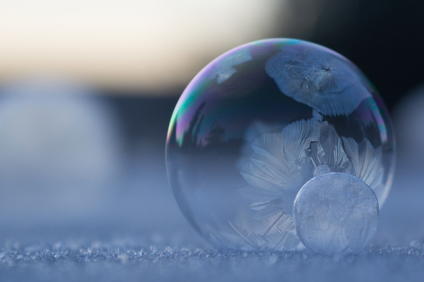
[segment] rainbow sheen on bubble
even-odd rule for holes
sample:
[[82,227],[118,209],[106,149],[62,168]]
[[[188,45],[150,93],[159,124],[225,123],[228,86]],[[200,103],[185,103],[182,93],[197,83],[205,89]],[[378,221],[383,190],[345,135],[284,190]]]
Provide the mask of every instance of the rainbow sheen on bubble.
[[196,75],[182,94],[171,117],[166,146],[166,160],[169,180],[176,199],[183,213],[195,229],[207,240],[218,247],[290,250],[303,247],[297,235],[292,213],[293,202],[300,188],[314,176],[332,172],[352,174],[365,182],[375,193],[381,208],[387,196],[393,175],[395,147],[391,122],[380,96],[357,67],[341,55],[324,47],[308,42],[290,39],[270,39],[245,44],[227,52],[214,60]]

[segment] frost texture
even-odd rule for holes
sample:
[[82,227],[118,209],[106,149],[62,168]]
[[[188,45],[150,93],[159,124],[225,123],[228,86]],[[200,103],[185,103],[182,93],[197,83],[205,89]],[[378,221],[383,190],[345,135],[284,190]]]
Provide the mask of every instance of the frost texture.
[[293,213],[295,220],[297,233],[303,244],[316,253],[320,253],[326,255],[335,255],[356,253],[362,250],[369,244],[377,229],[379,210],[377,198],[369,186],[357,177],[343,173],[331,173],[317,176],[306,183],[299,192],[294,203]]
[[311,144],[311,159],[316,159],[315,167],[322,165],[327,165],[331,171],[344,172],[348,171],[350,167],[350,163],[348,158],[343,148],[342,141],[339,137],[334,127],[326,122],[317,123],[320,129],[319,141],[315,143]]
[[247,164],[240,172],[243,177],[249,185],[238,190],[241,194],[252,202],[249,208],[255,211],[254,218],[263,222],[261,230],[248,230],[247,228],[230,223],[236,233],[251,245],[255,247],[281,248],[287,250],[295,248],[299,242],[293,224],[286,224],[293,221],[291,214],[286,210],[290,210],[292,202],[286,202],[287,194],[296,193],[311,177],[328,172],[339,172],[355,175],[371,187],[377,193],[381,190],[384,170],[382,166],[381,147],[374,149],[369,141],[365,139],[359,144],[351,138],[339,137],[334,127],[326,122],[322,122],[319,114],[315,114],[313,118],[294,122],[283,129],[281,133],[265,133],[251,144],[253,152]]
[[250,156],[250,161],[241,172],[242,175],[249,184],[266,190],[277,191],[281,192],[281,188],[289,188],[291,181],[289,180],[299,176],[303,167],[309,163],[310,161],[306,151],[312,141],[318,141],[319,135],[319,129],[315,120],[311,119],[307,121],[303,120],[295,122],[284,128],[281,134],[277,133],[271,133],[265,134],[253,142],[251,146],[254,153]]
[[324,52],[317,48],[312,48],[307,46],[289,45],[285,45],[280,52],[268,60],[265,68],[266,72],[276,83],[282,93],[301,103],[306,104],[322,114],[335,116],[342,115],[349,115],[358,107],[362,100],[370,96],[370,92],[366,87],[353,65],[345,59],[329,52]]
[[4,247],[0,249],[0,276],[2,281],[67,282],[101,281],[106,282],[125,281],[129,282],[150,281],[223,281],[228,282],[243,281],[280,281],[282,276],[286,281],[383,281],[387,282],[410,281],[422,281],[423,274],[424,250],[421,246],[417,247],[393,247],[371,248],[365,253],[356,256],[352,255],[335,259],[327,259],[306,250],[299,252],[259,251],[218,250],[199,247],[187,247],[169,246],[165,247],[149,246],[123,246],[104,243],[94,247],[89,242],[80,245],[55,247],[51,245],[27,245],[23,247]]
[[299,240],[296,234],[295,225],[293,218],[286,214],[284,210],[280,210],[276,213],[273,213],[265,218],[262,222],[262,230],[261,234],[254,231],[251,231],[231,223],[229,223],[238,235],[253,248],[273,248],[277,249],[283,247],[291,250],[299,246]]
[[320,175],[324,174],[329,173],[331,172],[330,167],[329,169],[328,165],[319,165],[314,171],[314,177]]
[[346,138],[342,137],[344,145],[346,151],[350,157],[354,170],[354,175],[361,179],[369,186],[373,189],[379,199],[380,203],[380,198],[383,192],[382,189],[383,187],[384,189],[383,180],[384,171],[382,163],[382,152],[381,147],[374,149],[369,140],[365,139],[358,144],[351,138]]
[[237,70],[233,66],[252,60],[249,50],[243,49],[230,56],[228,56],[219,61],[215,69],[209,76],[209,80],[216,79],[218,85],[231,77]]

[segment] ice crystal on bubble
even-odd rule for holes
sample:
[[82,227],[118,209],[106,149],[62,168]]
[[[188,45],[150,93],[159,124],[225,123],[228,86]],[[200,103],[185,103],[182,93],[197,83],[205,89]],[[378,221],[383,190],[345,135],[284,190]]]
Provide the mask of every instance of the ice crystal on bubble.
[[[314,176],[332,172],[340,172],[349,173],[360,178],[373,189],[379,189],[382,184],[382,176],[384,172],[381,157],[381,148],[374,149],[368,140],[364,139],[359,144],[351,138],[340,138],[332,125],[314,118],[295,122],[285,127],[281,133],[265,134],[251,144],[253,152],[247,165],[240,172],[244,178],[251,186],[239,189],[239,192],[247,198],[258,201],[250,204],[250,209],[255,210],[255,218],[264,222],[271,222],[271,226],[278,229],[281,222],[279,221],[283,215],[291,220],[291,214],[286,212],[285,199],[290,190],[298,191],[307,180]],[[283,240],[288,232],[279,232],[273,235]],[[266,238],[270,234],[264,226],[262,236]],[[243,232],[248,235],[248,230]],[[274,216],[281,213],[279,217]],[[263,242],[268,243],[267,239]],[[292,232],[295,238],[296,234]],[[235,229],[241,234],[239,230]]]
[[384,202],[390,188],[393,173],[394,140],[390,120],[379,95],[358,68],[346,58],[327,48],[305,41],[289,39],[271,39],[249,43],[238,47],[220,56],[205,67],[189,84],[176,105],[169,127],[166,149],[166,156],[168,175],[175,197],[184,215],[201,236],[218,247],[292,250],[303,247],[297,236],[292,212],[294,200],[301,187],[312,178],[333,172],[349,174],[359,178],[374,190],[381,206]]
[[344,144],[345,149],[349,156],[354,170],[354,175],[361,179],[369,186],[378,194],[382,188],[382,182],[384,171],[382,162],[382,158],[381,147],[374,149],[372,145],[369,140],[365,139],[358,144],[351,138],[346,138],[342,137]]
[[354,176],[343,173],[330,173],[315,177],[306,183],[299,192],[294,203],[293,215],[295,220],[297,233],[303,244],[313,251],[319,253],[327,255],[341,255],[358,252],[368,245],[376,232],[378,220],[379,210],[377,198],[373,192],[366,183]]
[[288,180],[301,176],[302,168],[310,165],[310,159],[307,155],[307,149],[312,141],[317,141],[319,128],[316,125],[316,121],[311,119],[307,121],[303,120],[294,123],[285,128],[282,133],[275,133],[265,134],[251,144],[253,152],[250,161],[241,172],[246,181],[250,184],[254,186],[269,190],[278,189],[284,187],[286,188],[292,183]]
[[268,61],[265,68],[268,75],[273,78],[282,92],[283,93],[299,102],[307,104],[322,114],[327,115],[348,115],[354,111],[364,99],[370,96],[369,92],[362,81],[363,80],[350,62],[334,53],[329,52],[327,53],[305,46],[300,48],[295,45],[283,47],[285,49],[277,54]]
[[252,58],[249,51],[247,50],[241,50],[232,55],[225,58],[221,61],[217,65],[214,71],[210,74],[209,79],[210,80],[216,79],[217,80],[217,84],[220,84],[229,78],[235,73],[238,71],[233,67],[235,66],[248,61],[252,60]]

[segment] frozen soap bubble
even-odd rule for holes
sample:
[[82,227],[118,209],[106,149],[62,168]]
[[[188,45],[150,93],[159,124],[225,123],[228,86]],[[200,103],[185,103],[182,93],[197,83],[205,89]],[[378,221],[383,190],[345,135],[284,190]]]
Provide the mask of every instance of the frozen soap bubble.
[[196,75],[187,87],[178,102],[171,118],[167,139],[166,156],[168,175],[175,197],[182,211],[191,224],[204,238],[218,247],[277,249],[291,250],[301,246],[292,215],[293,202],[300,188],[314,176],[332,172],[341,172],[356,176],[373,189],[381,206],[386,199],[391,183],[394,164],[394,142],[391,122],[380,96],[356,66],[344,57],[324,47],[304,41],[288,39],[272,39],[254,42],[235,48],[215,59]]
[[357,177],[343,173],[329,173],[315,177],[310,180],[302,187],[297,196],[294,203],[293,214],[296,225],[297,234],[303,244],[312,251],[326,255],[340,255],[353,253],[357,253],[367,246],[373,237],[377,229],[379,212],[378,202],[374,193],[367,184]]

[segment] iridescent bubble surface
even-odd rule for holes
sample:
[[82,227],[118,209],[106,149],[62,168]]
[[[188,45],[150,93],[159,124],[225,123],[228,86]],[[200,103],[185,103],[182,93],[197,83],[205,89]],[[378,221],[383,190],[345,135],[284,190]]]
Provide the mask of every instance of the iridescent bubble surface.
[[306,247],[314,252],[326,255],[340,255],[353,253],[357,253],[366,247],[374,236],[377,229],[379,212],[378,201],[373,191],[367,184],[357,177],[343,173],[328,173],[317,176],[311,179],[302,187],[297,196],[294,203],[293,214],[296,225],[297,234],[301,241]]
[[304,41],[288,39],[272,39],[253,42],[240,46],[220,56],[202,69],[189,84],[180,98],[172,115],[167,138],[166,159],[169,180],[180,208],[193,227],[207,240],[218,247],[281,249],[290,250],[302,246],[297,235],[292,213],[294,199],[302,186],[314,176],[332,172],[342,172],[356,176],[373,189],[381,206],[384,202],[390,188],[394,165],[394,143],[392,125],[380,96],[357,67],[344,57],[324,47]]

